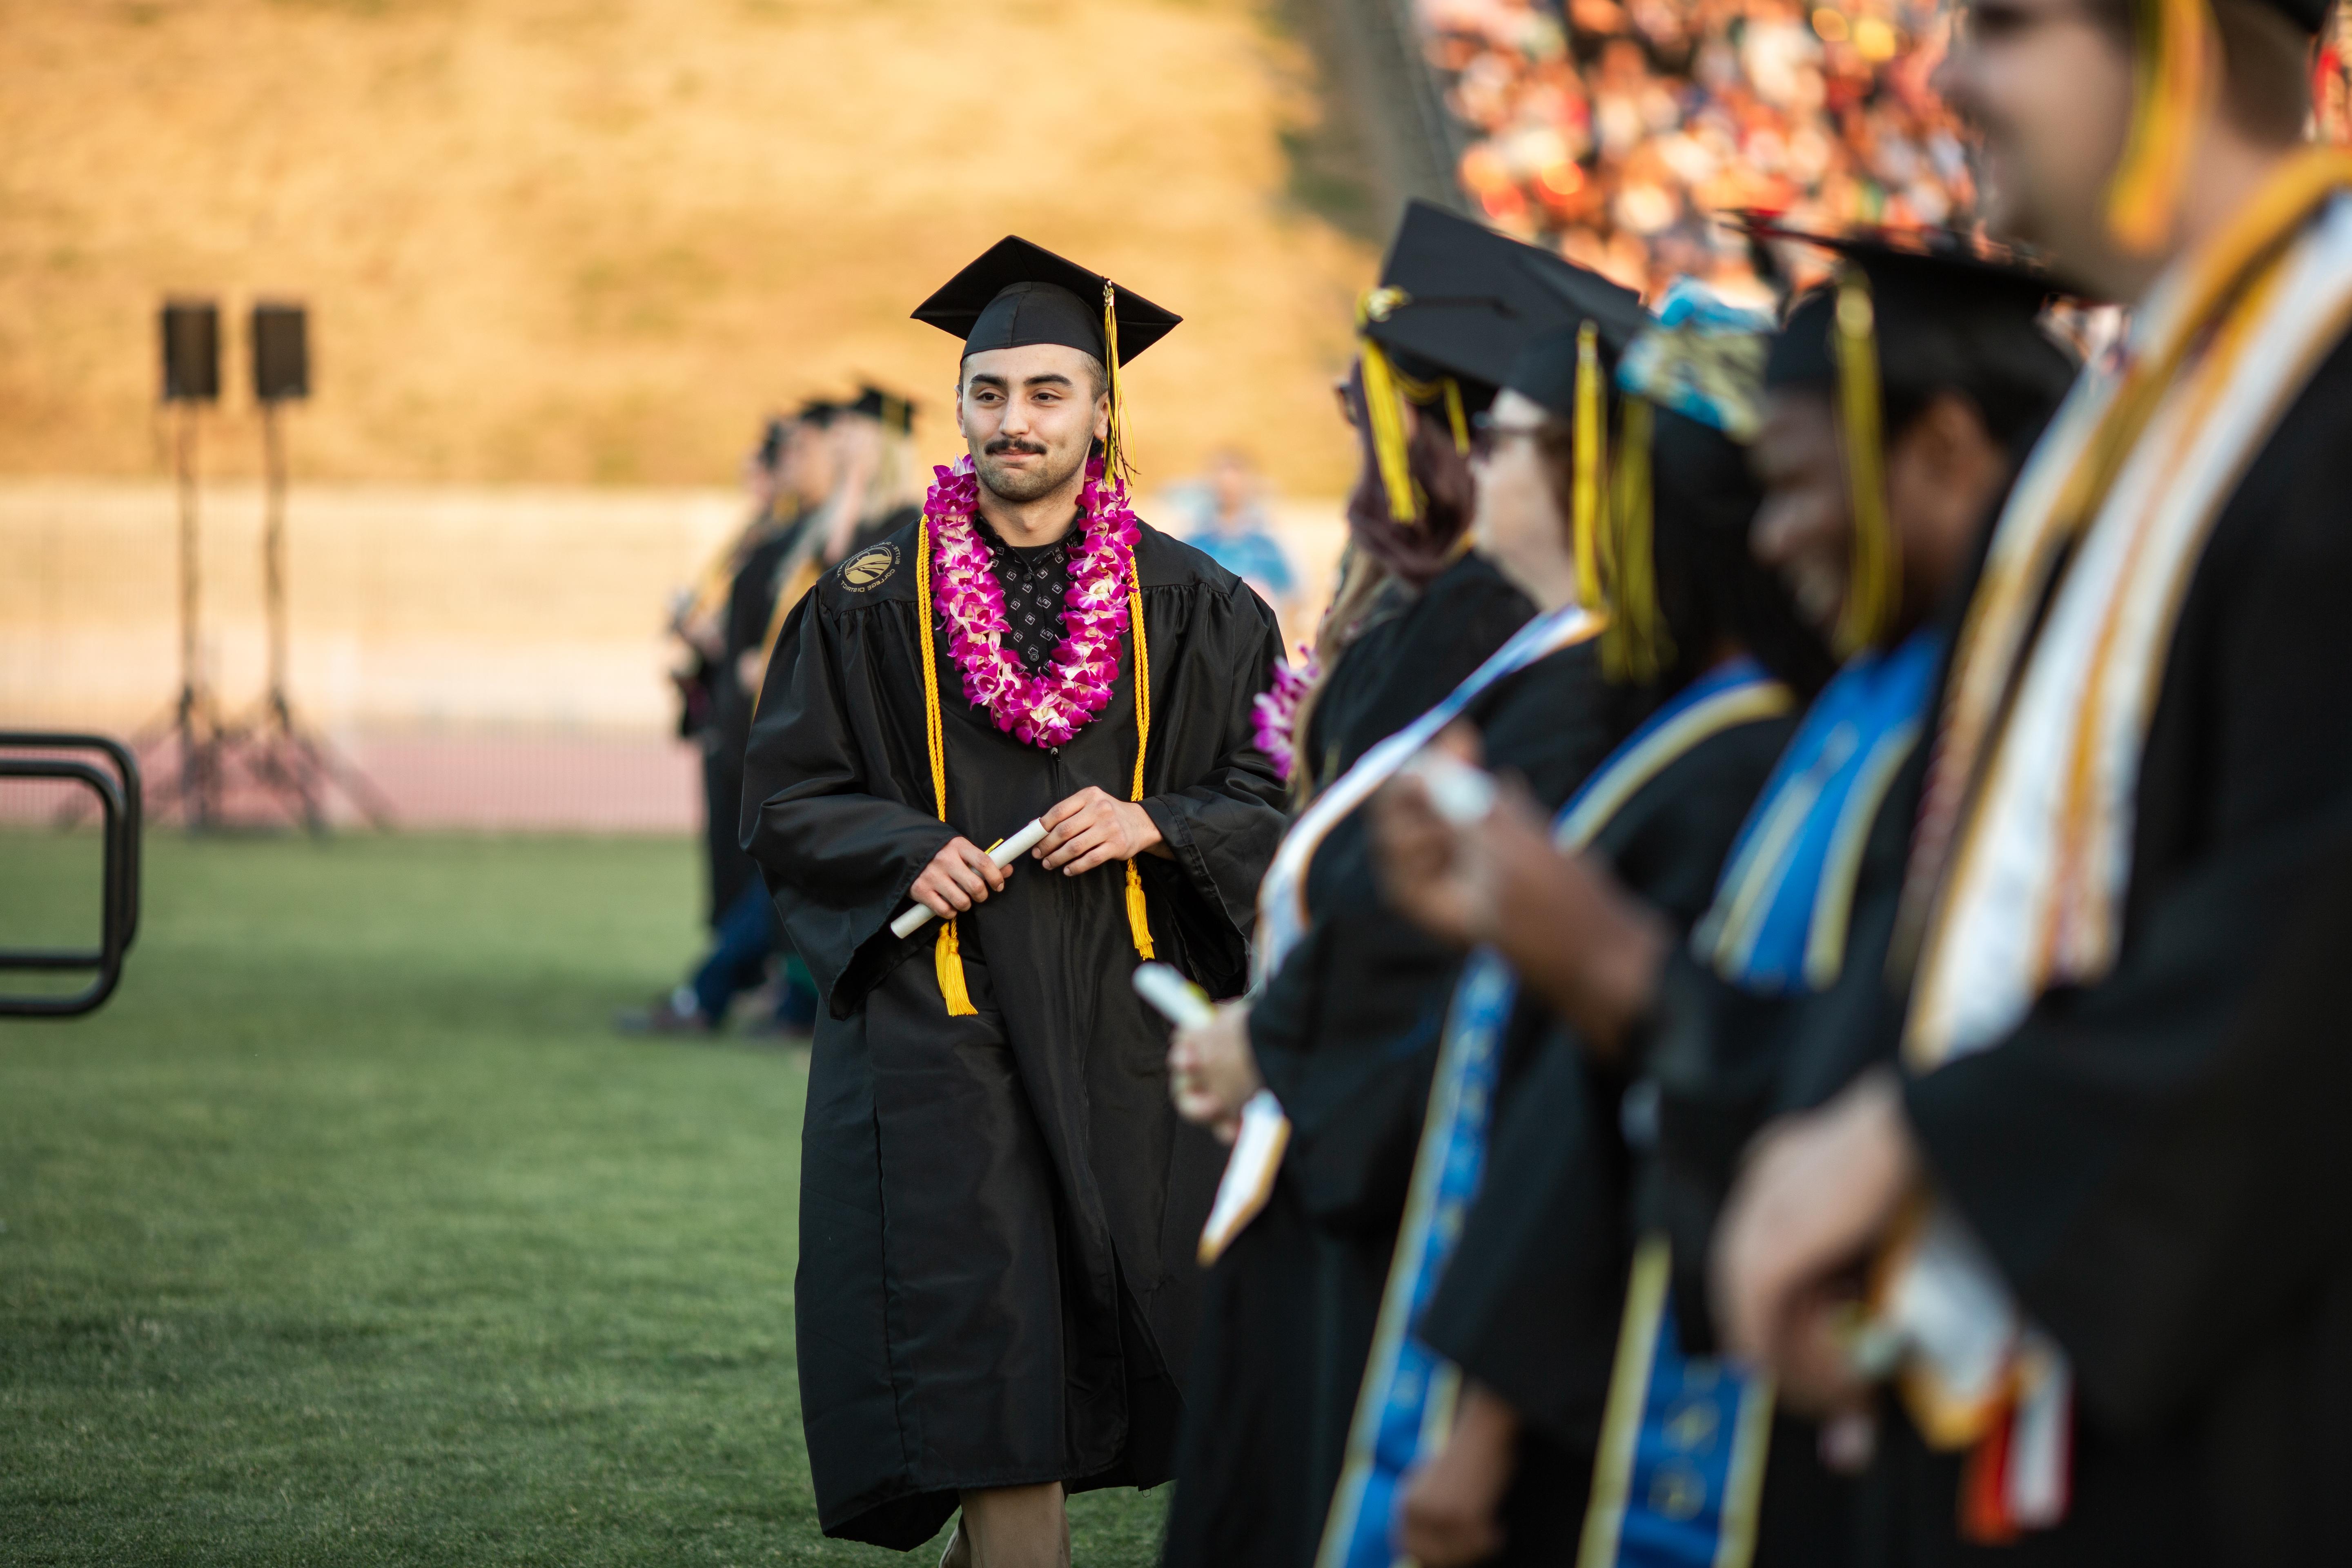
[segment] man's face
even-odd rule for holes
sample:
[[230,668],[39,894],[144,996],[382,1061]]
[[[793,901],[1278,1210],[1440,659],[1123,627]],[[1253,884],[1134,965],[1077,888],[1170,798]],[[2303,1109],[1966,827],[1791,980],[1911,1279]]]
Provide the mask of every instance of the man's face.
[[2083,0],[1973,0],[1961,20],[1936,84],[1981,137],[1979,213],[1994,233],[2042,248],[2062,275],[2095,286],[2114,271],[2115,255],[2106,232],[2106,194],[2126,139],[2133,96],[2133,68],[2127,42],[2091,15]]
[[1752,554],[1782,577],[1800,613],[1826,637],[1835,628],[1846,595],[1851,557],[1852,515],[1835,416],[1829,395],[1824,391],[1801,387],[1773,390],[1767,395],[1765,421],[1750,450],[1750,465],[1766,495],[1749,528]]
[[996,495],[1015,503],[1034,500],[1067,485],[1085,465],[1092,443],[1108,431],[1108,397],[1095,393],[1096,362],[1081,351],[1061,345],[1042,344],[980,352],[966,358],[957,395],[958,426],[967,442],[981,483]]
[[1573,568],[1573,540],[1535,437],[1547,420],[1546,409],[1521,395],[1506,389],[1497,395],[1488,413],[1479,453],[1472,461],[1477,493],[1472,526],[1475,546],[1522,590],[1547,586]]

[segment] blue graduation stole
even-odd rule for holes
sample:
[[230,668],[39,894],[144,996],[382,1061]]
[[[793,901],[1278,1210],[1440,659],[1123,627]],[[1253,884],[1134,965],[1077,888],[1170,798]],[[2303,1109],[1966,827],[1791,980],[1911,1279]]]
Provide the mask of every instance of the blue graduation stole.
[[[1835,981],[1842,965],[1861,849],[1895,773],[1918,741],[1942,642],[1938,635],[1924,629],[1893,650],[1858,655],[1823,689],[1792,738],[1737,839],[1710,910],[1693,935],[1694,948],[1727,979],[1758,994],[1821,990]],[[1671,1255],[1664,1237],[1648,1236],[1637,1245],[1577,1568],[1744,1568],[1751,1557],[1773,1405],[1769,1383],[1718,1359],[1684,1356],[1670,1292]]]
[[[1398,1494],[1411,1467],[1442,1445],[1452,1426],[1460,1373],[1412,1334],[1453,1249],[1481,1178],[1503,1042],[1517,997],[1516,975],[1492,948],[1473,952],[1453,994],[1407,1205],[1349,1439],[1345,1463],[1318,1554],[1318,1568],[1387,1568],[1398,1559],[1390,1534]],[[1741,658],[1693,683],[1653,713],[1591,773],[1555,819],[1554,841],[1572,849],[1587,845],[1640,788],[1701,742],[1729,728],[1789,711],[1791,695],[1751,660]]]

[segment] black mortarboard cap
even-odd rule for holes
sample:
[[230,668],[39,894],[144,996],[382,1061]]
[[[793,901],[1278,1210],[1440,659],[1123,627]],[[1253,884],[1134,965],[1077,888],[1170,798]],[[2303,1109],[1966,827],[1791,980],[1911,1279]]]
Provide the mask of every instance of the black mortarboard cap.
[[1545,249],[1523,243],[1433,204],[1416,200],[1409,205],[1382,266],[1381,289],[1400,291],[1402,298],[1384,304],[1378,295],[1365,330],[1411,374],[1416,363],[1493,386],[1505,384],[1519,354],[1533,340],[1563,329],[1572,332],[1585,320],[1596,323],[1603,356],[1612,363],[1647,321],[1638,294]]
[[[1999,340],[2031,335],[2047,344],[2036,323],[2043,309],[2063,289],[2027,258],[1952,231],[1864,229],[1842,236],[1815,235],[1753,222],[1750,230],[1761,237],[1797,241],[1835,253],[1862,272],[1869,285],[1874,330],[1888,384],[1951,384],[1966,380],[1965,367]],[[1769,349],[1764,375],[1767,386],[1832,383],[1836,378],[1833,289],[1819,289],[1800,298]]]
[[862,387],[859,397],[850,407],[850,412],[876,420],[888,429],[901,435],[911,434],[915,411],[915,404],[906,397],[868,384]]
[[795,417],[800,422],[813,425],[820,428],[826,426],[839,411],[840,405],[833,400],[821,398],[811,398],[803,402]]
[[[911,313],[914,320],[924,321],[965,341],[965,354],[1043,343],[1069,346],[1105,360],[1103,292],[1107,279],[1018,237],[1008,236],[955,275]],[[1121,287],[1114,287],[1119,363],[1131,360],[1178,325],[1182,318]]]

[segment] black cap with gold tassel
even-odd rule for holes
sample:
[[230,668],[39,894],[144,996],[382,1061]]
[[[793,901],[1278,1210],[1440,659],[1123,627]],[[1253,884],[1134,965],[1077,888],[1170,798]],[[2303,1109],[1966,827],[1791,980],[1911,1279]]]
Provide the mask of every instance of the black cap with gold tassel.
[[1007,237],[960,271],[913,311],[911,316],[964,340],[964,356],[1004,348],[1054,344],[1075,348],[1099,360],[1105,367],[1112,412],[1104,447],[1106,471],[1125,479],[1129,465],[1122,367],[1180,324],[1181,318],[1108,279],[1017,237]]

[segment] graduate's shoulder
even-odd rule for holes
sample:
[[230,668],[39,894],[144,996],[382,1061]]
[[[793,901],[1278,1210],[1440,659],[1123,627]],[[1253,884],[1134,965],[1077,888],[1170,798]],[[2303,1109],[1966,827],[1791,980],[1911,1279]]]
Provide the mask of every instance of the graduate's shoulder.
[[898,527],[850,551],[844,559],[821,575],[814,589],[817,611],[829,616],[858,614],[884,604],[913,601],[918,597],[917,548],[922,516],[918,509]]

